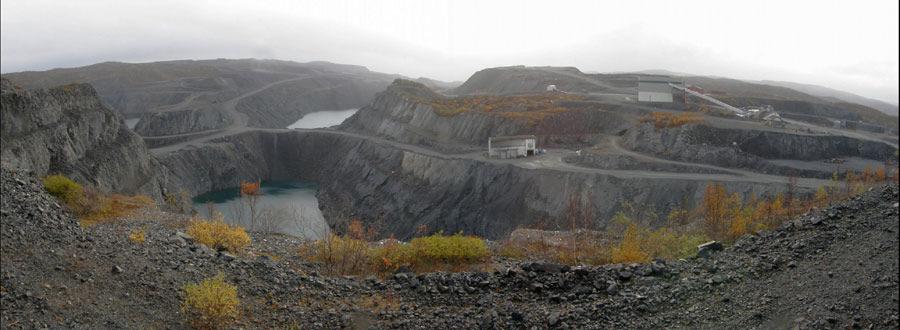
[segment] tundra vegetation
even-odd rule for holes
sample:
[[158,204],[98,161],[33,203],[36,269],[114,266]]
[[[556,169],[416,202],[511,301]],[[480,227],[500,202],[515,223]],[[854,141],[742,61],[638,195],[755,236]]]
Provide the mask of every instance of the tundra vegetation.
[[[499,244],[495,252],[497,256],[516,259],[544,260],[573,265],[590,264],[648,262],[654,259],[681,259],[695,254],[697,245],[710,240],[732,243],[742,236],[776,228],[794,216],[857,195],[869,187],[891,180],[897,182],[898,178],[897,171],[887,177],[885,166],[866,169],[859,173],[850,171],[845,174],[842,181],[836,173],[831,183],[818,188],[813,194],[806,196],[797,196],[796,179],[789,180],[786,191],[770,196],[744,196],[726,191],[724,185],[708,182],[698,206],[691,207],[686,203],[673,207],[665,217],[651,212],[641,212],[638,208],[624,202],[620,210],[602,230],[596,228],[596,221],[580,209],[591,209],[577,202],[570,202],[565,216],[569,218],[567,232],[549,231],[546,225],[538,224],[530,237],[523,239],[514,235]],[[526,229],[517,232],[530,232]]]
[[56,174],[48,176],[43,179],[43,184],[48,193],[60,199],[79,220],[82,225],[90,225],[126,216],[139,209],[155,206],[154,200],[146,195],[127,196],[118,194],[106,194],[92,188],[86,188],[64,175]]
[[662,112],[653,112],[640,117],[639,120],[642,123],[652,123],[656,129],[677,127],[685,125],[701,123],[704,121],[702,115],[694,112],[682,112],[678,113]]
[[568,111],[569,110],[559,104],[563,101],[583,100],[582,96],[557,92],[549,92],[538,94],[514,95],[501,96],[497,95],[486,95],[464,96],[449,98],[437,98],[428,102],[438,115],[446,117],[454,116],[464,113],[476,113],[493,114],[512,119],[526,120],[530,123],[536,123],[551,115]]
[[372,237],[359,220],[352,220],[346,234],[342,236],[331,234],[324,239],[302,245],[299,253],[307,260],[322,264],[325,271],[331,274],[356,275],[376,273],[387,274],[402,268],[418,272],[471,270],[490,260],[490,251],[485,240],[480,238],[461,234],[447,235],[440,233],[415,238],[407,243],[391,238],[376,242],[371,242]]
[[[701,200],[695,207],[684,205],[673,207],[667,215],[661,216],[653,212],[651,207],[638,207],[624,202],[620,210],[601,231],[597,226],[597,219],[591,215],[590,198],[572,198],[562,220],[556,223],[556,228],[564,230],[523,229],[515,231],[530,233],[528,238],[512,237],[489,248],[486,240],[460,233],[448,236],[441,233],[420,236],[406,243],[391,238],[374,242],[375,232],[370,228],[366,228],[360,220],[351,221],[344,235],[331,234],[327,238],[305,244],[300,249],[300,253],[306,260],[320,264],[327,273],[344,275],[387,274],[403,269],[419,272],[468,270],[486,266],[496,257],[520,260],[548,261],[572,265],[618,263],[640,263],[658,259],[670,260],[684,258],[696,254],[698,245],[711,240],[715,240],[729,244],[742,236],[776,228],[794,216],[858,194],[868,187],[889,180],[897,181],[897,175],[890,177],[878,175],[885,169],[880,168],[859,173],[848,172],[841,183],[838,179],[806,196],[798,196],[795,179],[789,180],[786,191],[770,196],[745,196],[727,191],[722,184],[708,182]],[[661,225],[655,224],[660,218],[665,222]]]

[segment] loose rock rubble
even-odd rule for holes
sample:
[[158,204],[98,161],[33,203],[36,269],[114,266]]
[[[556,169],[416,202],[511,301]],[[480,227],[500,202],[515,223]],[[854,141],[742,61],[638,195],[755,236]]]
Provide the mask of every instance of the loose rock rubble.
[[[137,214],[134,218],[82,228],[30,174],[2,170],[2,276],[2,328],[187,328],[180,310],[183,285],[220,273],[238,287],[243,313],[236,327],[253,328],[293,327],[304,328],[594,328],[896,328],[898,324],[898,186],[879,187],[846,202],[796,218],[774,231],[743,238],[730,247],[705,247],[704,257],[668,262],[659,260],[646,264],[620,264],[595,267],[572,267],[543,262],[511,263],[492,271],[415,274],[401,271],[386,278],[321,276],[315,266],[297,258],[295,238],[256,235],[250,252],[236,256],[197,245],[179,227],[148,214]],[[143,245],[128,241],[128,232],[138,228],[147,232]]]

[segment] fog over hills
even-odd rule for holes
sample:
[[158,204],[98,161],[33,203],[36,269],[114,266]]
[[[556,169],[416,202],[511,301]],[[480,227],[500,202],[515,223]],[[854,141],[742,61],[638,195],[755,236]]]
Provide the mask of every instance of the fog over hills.
[[760,329],[900,329],[900,265],[898,75],[898,2],[786,0],[599,1],[351,0],[84,1],[2,0],[0,7],[0,325],[4,329]]
[[[516,65],[543,66],[575,66],[583,70],[600,72],[633,71],[650,68],[751,80],[776,80],[821,85],[894,104],[898,103],[898,64],[897,3],[888,1],[857,4],[835,2],[797,1],[727,2],[704,0],[686,5],[662,1],[607,3],[588,1],[570,1],[522,5],[515,2],[439,1],[411,4],[401,1],[320,3],[314,0],[253,2],[233,1],[212,10],[204,2],[158,1],[150,3],[111,2],[99,0],[64,3],[41,1],[4,1],[2,5],[2,73],[80,66],[106,61],[143,62],[178,59],[231,58],[276,58],[305,62],[319,60],[364,65],[374,71],[460,82],[482,68]],[[830,24],[845,21],[847,17],[868,17],[850,25]],[[766,24],[734,24],[757,21],[764,16]],[[709,15],[725,11],[728,15]]]

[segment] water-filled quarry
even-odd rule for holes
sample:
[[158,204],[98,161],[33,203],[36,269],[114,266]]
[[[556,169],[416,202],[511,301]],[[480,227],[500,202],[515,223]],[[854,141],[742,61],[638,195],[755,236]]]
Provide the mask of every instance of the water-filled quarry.
[[306,129],[321,128],[333,126],[341,124],[346,119],[353,115],[358,109],[348,109],[344,110],[339,110],[319,111],[306,114],[294,123],[288,126],[287,128],[292,129],[297,128]]
[[249,198],[240,196],[240,188],[236,187],[204,193],[193,198],[193,206],[202,217],[212,217],[211,213],[221,213],[227,223],[240,225],[249,231],[279,233],[309,239],[316,239],[324,237],[328,232],[328,227],[319,209],[316,195],[317,187],[314,183],[297,181],[263,181],[260,186],[261,193],[253,208]]

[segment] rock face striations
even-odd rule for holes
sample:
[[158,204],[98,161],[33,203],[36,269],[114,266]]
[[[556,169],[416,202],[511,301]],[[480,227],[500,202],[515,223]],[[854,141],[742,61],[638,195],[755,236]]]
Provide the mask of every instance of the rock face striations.
[[148,151],[140,137],[126,127],[118,114],[105,107],[92,87],[85,84],[74,84],[49,89],[25,90],[2,77],[2,94],[0,98],[2,121],[2,148],[0,152],[3,168],[29,170],[40,176],[55,173],[62,173],[79,181],[105,190],[126,193],[142,193],[158,198],[164,190],[166,179],[166,171]]
[[[195,194],[235,186],[242,180],[261,178],[265,180],[302,180],[318,182],[320,206],[326,218],[337,228],[349,217],[357,217],[369,222],[381,222],[382,234],[405,238],[413,235],[417,227],[424,225],[431,229],[475,234],[491,238],[499,238],[520,226],[528,226],[541,219],[552,221],[562,218],[572,197],[584,202],[590,198],[597,202],[585,202],[597,219],[609,219],[618,209],[619,203],[608,201],[632,201],[639,205],[656,205],[663,213],[686,197],[699,198],[710,175],[680,178],[678,174],[662,177],[630,172],[582,171],[559,168],[532,169],[506,162],[489,160],[468,154],[448,155],[428,149],[346,132],[324,131],[251,132],[230,136],[196,148],[185,149],[165,155],[161,160],[172,172],[174,180],[182,183]],[[761,195],[783,189],[779,182],[756,182],[738,179],[724,182],[730,191]]]
[[340,129],[385,137],[403,143],[425,146],[445,151],[468,151],[485,148],[489,137],[507,135],[536,134],[541,137],[540,145],[553,144],[557,138],[562,141],[573,136],[615,132],[630,126],[624,114],[605,110],[613,107],[586,107],[584,102],[571,101],[574,97],[564,94],[544,92],[517,96],[467,96],[452,99],[434,92],[425,85],[411,81],[398,79],[383,92],[378,94],[373,102],[360,110],[341,125]]

